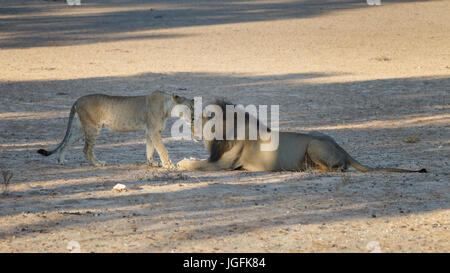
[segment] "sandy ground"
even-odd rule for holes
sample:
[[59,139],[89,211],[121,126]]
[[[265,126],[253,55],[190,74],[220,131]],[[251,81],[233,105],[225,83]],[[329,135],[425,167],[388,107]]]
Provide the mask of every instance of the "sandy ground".
[[[66,7],[63,1],[2,1],[0,11],[0,169],[14,173],[7,191],[0,195],[0,252],[67,252],[71,240],[79,243],[82,252],[449,252],[450,196],[450,26],[450,1],[383,1],[382,6],[372,7],[361,1],[84,1],[82,7]],[[204,102],[222,96],[238,104],[279,104],[281,129],[285,131],[320,130],[331,135],[358,160],[369,165],[429,169],[427,174],[358,173],[280,172],[273,173],[169,171],[145,166],[144,133],[119,134],[103,131],[98,141],[97,156],[109,164],[104,167],[91,167],[83,156],[81,141],[67,157],[67,166],[58,166],[56,156],[45,158],[36,153],[36,149],[54,147],[64,136],[69,107],[78,97],[91,93],[130,95],[146,94],[157,89],[191,97],[202,95]],[[206,158],[207,154],[201,143],[172,139],[168,128],[163,134],[165,144],[174,163],[186,157]],[[120,193],[111,191],[116,183],[124,183],[130,190]]]

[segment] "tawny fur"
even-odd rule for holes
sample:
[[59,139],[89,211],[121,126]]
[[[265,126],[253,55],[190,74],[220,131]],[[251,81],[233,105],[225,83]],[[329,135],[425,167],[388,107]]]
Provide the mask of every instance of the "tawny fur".
[[[291,132],[279,132],[279,144],[278,149],[271,151],[261,151],[261,145],[269,141],[262,141],[260,137],[256,140],[219,140],[215,139],[210,141],[204,140],[204,144],[210,155],[208,159],[186,159],[178,162],[178,168],[186,170],[212,171],[241,169],[249,171],[303,171],[311,168],[323,171],[346,171],[350,166],[362,172],[382,171],[391,172],[426,172],[426,169],[414,170],[410,170],[394,168],[374,168],[363,165],[350,156],[343,148],[339,146],[333,138],[319,132],[311,132],[306,134]],[[225,106],[227,103],[219,101],[215,103],[220,106],[224,112],[224,123],[225,125]],[[203,119],[203,126],[208,119],[204,114]],[[248,115],[246,118],[246,128],[248,128]],[[224,136],[227,130],[224,125]],[[236,115],[235,117],[235,127],[236,125]]]
[[174,167],[162,142],[160,135],[163,128],[165,119],[170,117],[172,109],[176,104],[183,104],[193,109],[193,100],[175,95],[170,95],[160,91],[156,91],[147,96],[111,96],[100,94],[87,95],[79,98],[73,105],[70,112],[69,119],[65,136],[61,143],[54,149],[50,151],[42,149],[38,150],[38,153],[48,156],[58,151],[58,160],[60,164],[64,164],[65,153],[68,147],[84,137],[85,143],[83,151],[87,159],[95,166],[104,166],[105,162],[99,161],[94,154],[95,141],[103,127],[115,132],[129,132],[145,130],[147,142],[146,145],[146,154],[148,163],[153,166],[160,165],[153,161],[155,147],[161,159],[163,167],[170,168]]

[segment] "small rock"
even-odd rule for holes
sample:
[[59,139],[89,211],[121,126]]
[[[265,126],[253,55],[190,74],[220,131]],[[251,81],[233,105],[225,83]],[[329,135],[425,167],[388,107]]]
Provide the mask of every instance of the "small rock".
[[119,183],[115,185],[112,190],[116,192],[123,192],[128,190],[125,185]]

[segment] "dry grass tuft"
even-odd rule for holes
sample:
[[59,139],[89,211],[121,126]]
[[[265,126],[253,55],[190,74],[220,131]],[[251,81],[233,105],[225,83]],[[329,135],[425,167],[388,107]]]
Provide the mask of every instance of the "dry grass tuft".
[[13,176],[13,174],[12,172],[7,170],[8,171],[2,171],[3,181],[3,194],[7,194],[9,183],[10,185],[10,181]]
[[407,137],[404,141],[404,142],[409,143],[416,143],[420,141],[420,140],[419,136],[415,135],[414,135]]

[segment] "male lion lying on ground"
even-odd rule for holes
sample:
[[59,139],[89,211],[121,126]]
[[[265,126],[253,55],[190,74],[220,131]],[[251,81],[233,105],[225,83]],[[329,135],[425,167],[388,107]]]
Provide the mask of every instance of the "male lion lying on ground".
[[[257,140],[247,140],[248,132],[249,115],[245,115],[245,127],[247,131],[245,140],[224,140],[227,133],[225,115],[223,115],[223,140],[218,140],[215,138],[211,140],[204,140],[205,147],[209,151],[210,155],[208,159],[203,160],[195,159],[185,159],[177,163],[179,169],[188,170],[210,171],[243,169],[249,171],[303,171],[309,168],[315,168],[322,171],[346,171],[349,166],[363,172],[379,171],[394,172],[427,172],[426,169],[415,170],[411,170],[392,168],[374,168],[363,165],[350,156],[344,149],[337,144],[333,138],[324,134],[317,132],[311,132],[307,134],[288,132],[279,132],[279,144],[278,148],[272,151],[262,151],[261,146],[269,141],[262,141],[259,134]],[[222,110],[224,114],[226,110],[226,105],[231,105],[222,101],[215,102]],[[203,120],[203,127],[210,118],[204,113],[202,118]],[[235,133],[237,124],[236,113],[234,119]],[[258,121],[257,126],[265,126]],[[269,133],[269,128],[265,127]]]
[[170,95],[160,91],[156,91],[147,96],[111,96],[100,94],[87,95],[79,98],[73,105],[70,112],[66,133],[61,143],[54,149],[50,151],[42,149],[36,151],[46,157],[58,151],[58,160],[60,164],[64,164],[64,157],[67,148],[84,137],[85,139],[85,145],[83,151],[87,159],[95,166],[104,166],[105,162],[99,161],[93,152],[96,139],[100,131],[103,126],[115,132],[129,132],[145,130],[147,139],[146,149],[147,161],[152,166],[159,166],[153,161],[154,149],[155,147],[161,159],[163,167],[170,168],[174,167],[162,142],[160,135],[163,128],[165,119],[169,117],[174,106],[178,104],[183,104],[193,109],[194,100],[174,95]]

